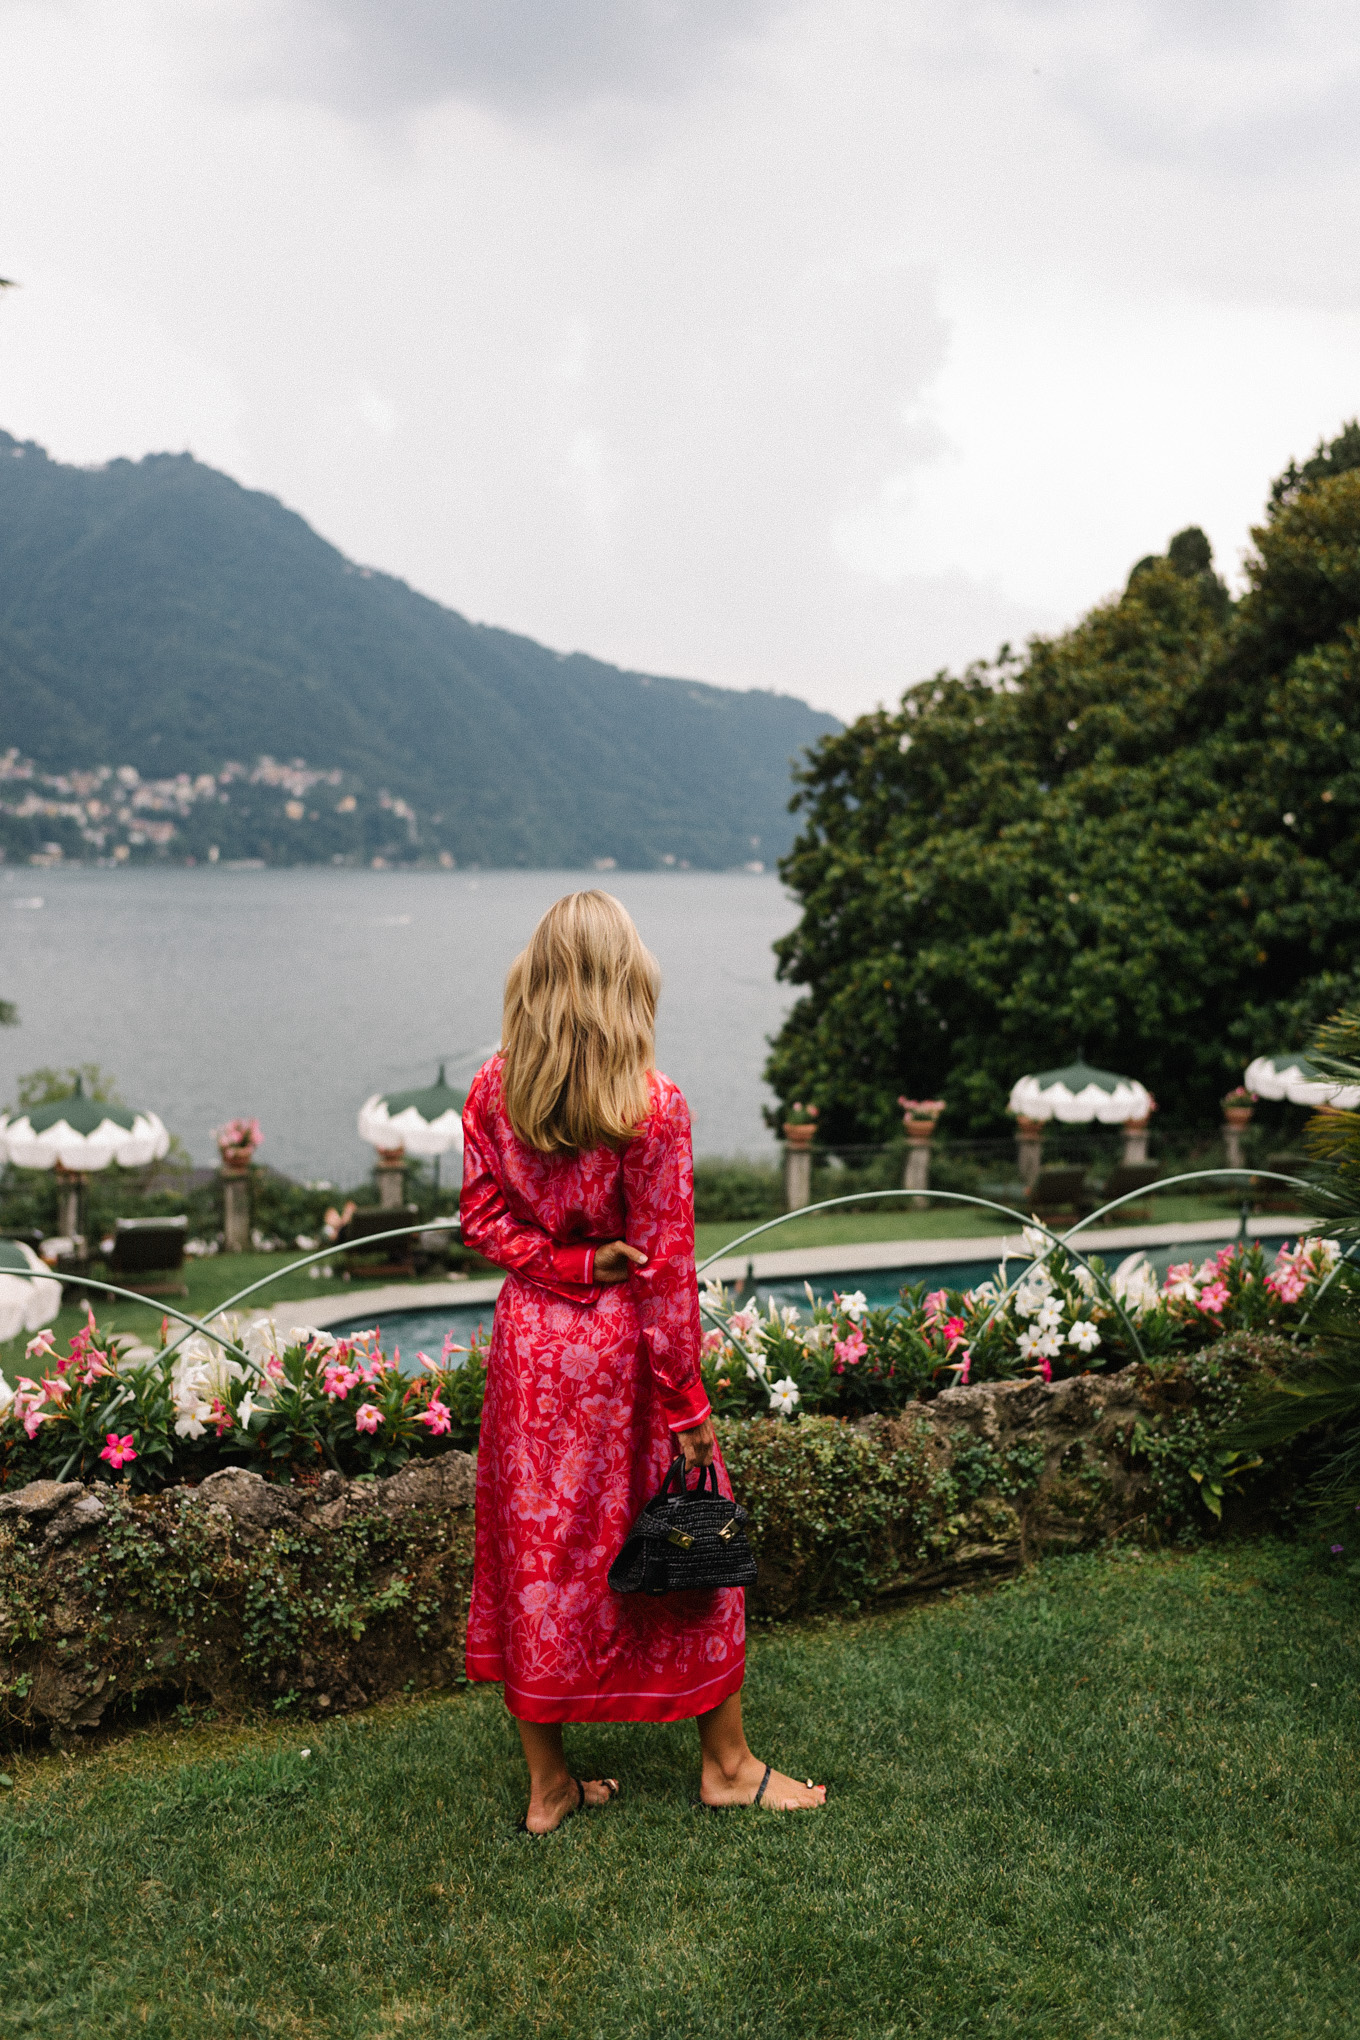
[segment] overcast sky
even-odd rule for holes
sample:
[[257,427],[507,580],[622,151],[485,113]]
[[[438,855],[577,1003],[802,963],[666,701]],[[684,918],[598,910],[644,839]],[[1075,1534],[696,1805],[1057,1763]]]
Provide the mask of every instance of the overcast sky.
[[849,716],[933,669],[1071,620],[1185,523],[1202,522],[1231,574],[1274,472],[1360,409],[1360,9],[1326,0],[558,0],[0,0],[0,272],[23,286],[0,297],[0,424],[71,461],[183,448],[280,497],[346,550],[473,616],[644,669],[789,690]]

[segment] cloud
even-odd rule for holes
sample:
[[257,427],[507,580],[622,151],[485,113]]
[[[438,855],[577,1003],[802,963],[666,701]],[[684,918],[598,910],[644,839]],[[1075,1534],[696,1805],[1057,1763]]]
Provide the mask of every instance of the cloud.
[[734,45],[757,35],[790,0],[271,0],[257,15],[259,77],[360,113],[426,106],[452,97],[521,112],[568,106],[609,96],[654,97],[685,89],[720,64]]

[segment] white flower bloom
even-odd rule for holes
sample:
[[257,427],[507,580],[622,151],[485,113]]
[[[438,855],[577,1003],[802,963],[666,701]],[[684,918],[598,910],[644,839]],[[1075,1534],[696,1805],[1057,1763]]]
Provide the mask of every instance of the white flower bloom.
[[240,1428],[244,1430],[248,1429],[252,1418],[259,1406],[251,1392],[247,1391],[236,1408],[236,1421]]
[[1187,1274],[1168,1286],[1164,1293],[1168,1297],[1191,1302],[1197,1301],[1199,1291],[1195,1279]]
[[1027,1225],[1022,1230],[1022,1240],[1026,1249],[1036,1260],[1049,1252],[1053,1244],[1047,1233],[1036,1227]]
[[839,1310],[857,1324],[868,1307],[865,1292],[856,1291],[839,1296]]
[[1022,1359],[1033,1360],[1040,1357],[1042,1341],[1040,1333],[1033,1330],[1026,1330],[1019,1335],[1018,1345]]
[[995,1280],[988,1279],[979,1284],[976,1288],[965,1293],[964,1302],[970,1304],[979,1304],[990,1306],[998,1301],[999,1293]]
[[1157,1307],[1160,1292],[1157,1277],[1144,1252],[1138,1251],[1126,1258],[1114,1272],[1111,1283],[1113,1294],[1136,1320]]
[[830,1324],[818,1323],[803,1328],[801,1335],[801,1342],[806,1349],[814,1351],[819,1350],[834,1339],[834,1329]]
[[759,1349],[746,1352],[746,1375],[748,1380],[764,1380],[767,1372],[768,1363],[765,1356]]
[[14,1399],[14,1391],[9,1385],[2,1374],[0,1374],[0,1417],[8,1410]]
[[784,1377],[769,1388],[771,1410],[783,1415],[790,1415],[800,1400],[800,1392],[795,1382],[789,1377]]
[[1037,1337],[1036,1350],[1040,1354],[1051,1359],[1057,1357],[1061,1352],[1063,1340],[1061,1331],[1056,1328],[1041,1331]]
[[1041,1333],[1056,1329],[1062,1319],[1065,1309],[1065,1302],[1061,1297],[1051,1296],[1044,1301],[1039,1310],[1037,1321],[1038,1329]]
[[1068,1342],[1087,1355],[1101,1344],[1100,1334],[1095,1324],[1089,1321],[1077,1321],[1070,1328],[1067,1335]]
[[787,1330],[799,1325],[801,1321],[801,1313],[797,1306],[789,1305],[783,1307],[778,1315],[783,1326]]
[[1097,1293],[1097,1285],[1096,1280],[1090,1269],[1084,1264],[1078,1264],[1075,1271],[1075,1282],[1084,1296],[1091,1297]]
[[196,1440],[204,1435],[211,1412],[210,1405],[204,1402],[197,1402],[193,1404],[175,1404],[180,1413],[177,1417],[175,1431],[177,1436]]

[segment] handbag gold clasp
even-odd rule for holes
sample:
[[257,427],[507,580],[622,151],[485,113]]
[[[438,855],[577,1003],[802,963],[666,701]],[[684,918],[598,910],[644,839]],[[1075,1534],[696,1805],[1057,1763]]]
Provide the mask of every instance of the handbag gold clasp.
[[737,1526],[736,1518],[732,1517],[719,1530],[717,1534],[724,1541],[729,1541],[736,1534]]
[[679,1530],[672,1530],[667,1533],[669,1543],[683,1550],[691,1549],[694,1541],[692,1536]]

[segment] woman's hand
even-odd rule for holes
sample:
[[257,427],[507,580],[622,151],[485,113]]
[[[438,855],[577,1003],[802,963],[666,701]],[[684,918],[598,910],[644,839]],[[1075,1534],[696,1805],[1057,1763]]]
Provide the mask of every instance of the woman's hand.
[[593,1266],[593,1280],[600,1283],[613,1284],[624,1281],[632,1274],[634,1267],[645,1264],[648,1257],[644,1252],[621,1240],[611,1242],[597,1249]]
[[676,1442],[684,1456],[687,1472],[694,1467],[706,1467],[712,1462],[717,1440],[713,1419],[710,1415],[697,1427],[674,1434]]

